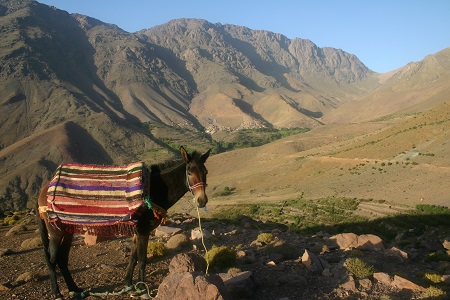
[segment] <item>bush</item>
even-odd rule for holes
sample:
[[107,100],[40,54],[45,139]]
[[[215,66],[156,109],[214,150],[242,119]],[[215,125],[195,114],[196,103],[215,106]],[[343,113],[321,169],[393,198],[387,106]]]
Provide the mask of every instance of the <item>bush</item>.
[[271,243],[274,239],[273,235],[270,233],[262,233],[260,234],[259,234],[256,241],[266,244],[267,244]]
[[442,290],[433,286],[430,286],[423,292],[421,296],[424,298],[429,299],[444,299],[446,293]]
[[235,189],[236,188],[231,188],[227,186],[225,186],[222,191],[219,191],[213,194],[213,197],[228,196],[232,194],[232,193]]
[[446,261],[450,261],[450,257],[446,252],[442,251],[437,251],[439,252],[433,252],[428,254],[428,255],[425,259],[426,262],[435,262]]
[[358,258],[347,258],[344,265],[347,269],[350,272],[360,279],[366,278],[373,275],[374,271],[374,267],[367,264],[360,259]]
[[211,269],[224,269],[229,268],[235,266],[236,262],[236,251],[226,246],[216,247],[218,246],[214,246],[205,254],[205,259]]
[[425,278],[434,283],[440,283],[441,281],[441,275],[433,273],[426,273],[425,276]]
[[147,248],[147,257],[153,257],[151,256],[158,257],[163,256],[166,254],[167,250],[166,246],[163,243],[159,242],[149,242]]

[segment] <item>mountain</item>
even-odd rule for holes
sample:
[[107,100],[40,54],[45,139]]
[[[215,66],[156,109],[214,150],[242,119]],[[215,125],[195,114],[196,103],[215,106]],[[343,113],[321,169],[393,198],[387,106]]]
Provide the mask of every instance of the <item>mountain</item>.
[[[413,62],[403,67],[385,74],[379,74],[378,77],[381,85],[362,97],[344,104],[324,118],[324,122],[330,123],[339,122],[358,122],[365,121],[385,116],[393,113],[397,114],[409,114],[421,112],[428,110],[439,104],[449,100],[450,90],[450,48],[447,48],[437,53],[429,56],[418,62]],[[358,112],[356,115],[352,112]]]
[[274,203],[296,198],[315,199],[328,197],[365,199],[398,204],[408,207],[420,204],[427,204],[449,206],[450,186],[448,182],[450,175],[450,102],[446,101],[423,113],[391,119],[385,121],[345,124],[332,124],[316,127],[307,133],[288,137],[257,148],[241,149],[212,156],[208,161],[209,175],[208,179],[209,193],[213,194],[224,190],[225,186],[234,192],[230,196],[214,198],[210,205],[215,207],[224,204],[243,204]]
[[174,152],[172,145],[189,141],[194,145],[207,148],[213,139],[221,139],[223,133],[248,128],[321,127],[325,124],[363,121],[390,114],[420,112],[445,101],[448,93],[448,49],[388,74],[377,74],[370,70],[355,56],[339,49],[318,47],[311,41],[299,38],[289,39],[281,34],[234,25],[214,23],[197,19],[179,19],[148,29],[129,33],[114,25],[86,16],[66,12],[31,0],[0,0],[0,206],[4,209],[19,209],[32,206],[40,187],[60,162],[120,164],[138,160],[151,162],[172,157]]

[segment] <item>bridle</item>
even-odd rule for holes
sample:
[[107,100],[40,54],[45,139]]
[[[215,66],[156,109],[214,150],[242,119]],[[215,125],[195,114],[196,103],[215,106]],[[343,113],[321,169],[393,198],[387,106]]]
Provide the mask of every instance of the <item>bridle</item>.
[[206,186],[208,185],[201,181],[193,185],[190,184],[189,179],[188,170],[188,166],[186,166],[186,180],[187,186],[189,189],[192,195],[195,197],[193,190],[200,187],[208,187]]

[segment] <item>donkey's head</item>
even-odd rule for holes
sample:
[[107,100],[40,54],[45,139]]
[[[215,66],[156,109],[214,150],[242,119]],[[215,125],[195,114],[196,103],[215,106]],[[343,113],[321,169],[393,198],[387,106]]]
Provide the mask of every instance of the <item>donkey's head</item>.
[[210,150],[203,154],[201,154],[195,151],[190,155],[184,148],[182,145],[180,149],[181,154],[186,163],[186,183],[189,189],[194,196],[195,201],[198,207],[202,208],[207,204],[208,200],[206,193],[206,179],[208,172],[205,166],[205,163],[210,154]]

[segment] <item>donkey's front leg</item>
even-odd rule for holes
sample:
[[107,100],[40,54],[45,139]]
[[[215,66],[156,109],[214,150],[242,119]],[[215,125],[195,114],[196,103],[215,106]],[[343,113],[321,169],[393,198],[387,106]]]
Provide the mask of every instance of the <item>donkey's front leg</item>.
[[137,248],[137,254],[138,262],[139,274],[138,278],[139,282],[145,282],[145,272],[147,261],[147,251],[149,236],[149,234],[145,234],[141,235],[137,235],[137,240],[136,244]]

